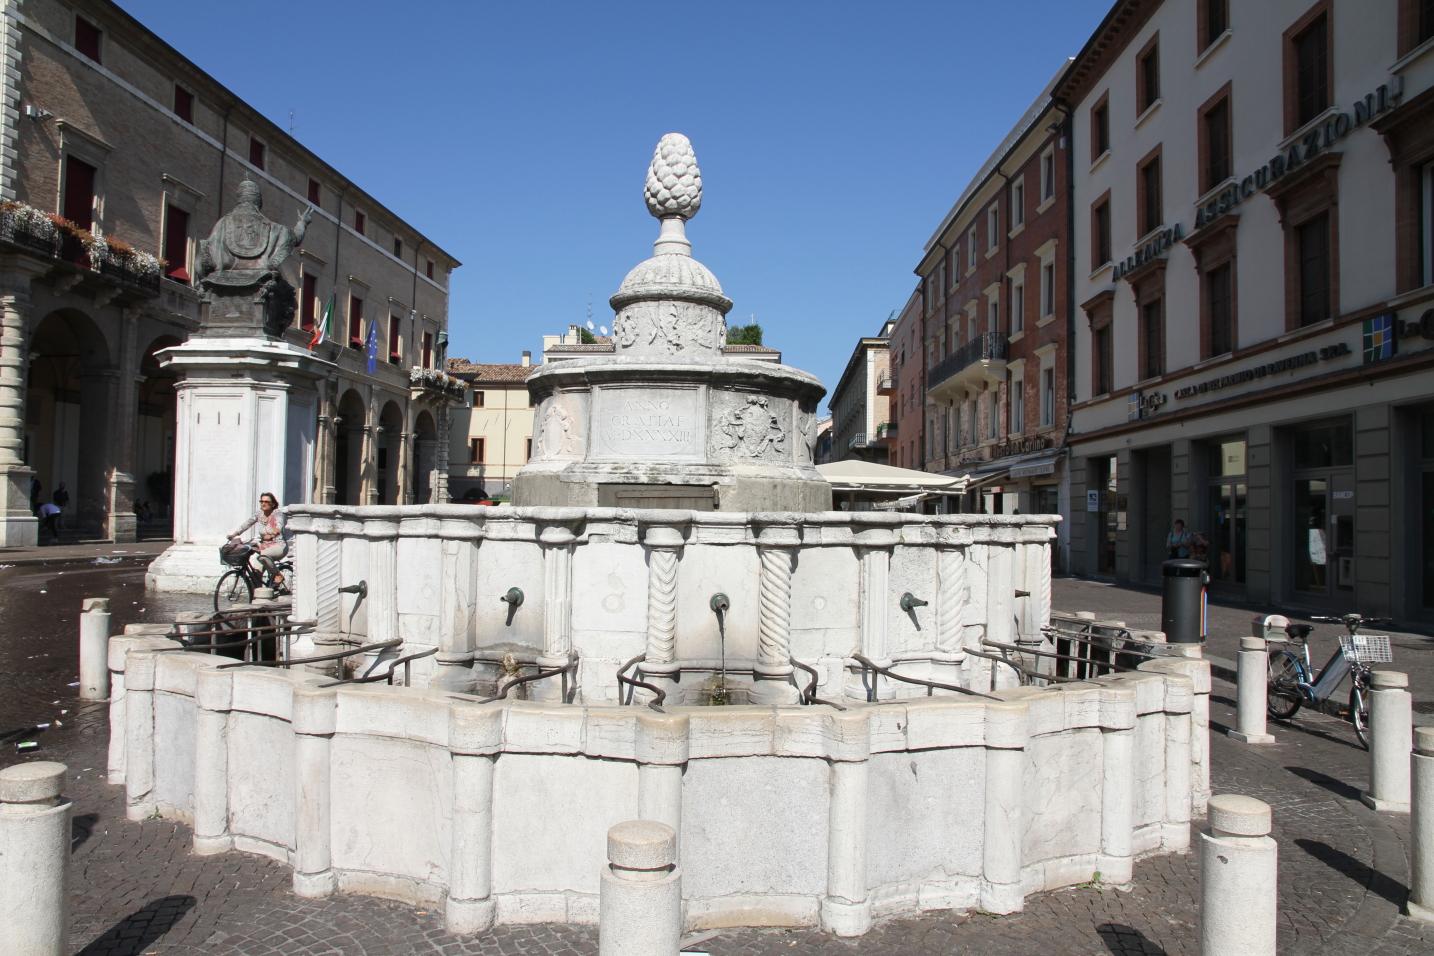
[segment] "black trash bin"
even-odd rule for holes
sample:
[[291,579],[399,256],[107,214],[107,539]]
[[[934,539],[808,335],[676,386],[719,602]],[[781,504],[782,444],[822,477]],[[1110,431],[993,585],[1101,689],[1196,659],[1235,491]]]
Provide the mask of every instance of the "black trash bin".
[[1169,643],[1202,643],[1206,636],[1206,586],[1209,580],[1205,562],[1191,559],[1171,559],[1162,563],[1163,584],[1162,621],[1161,627]]

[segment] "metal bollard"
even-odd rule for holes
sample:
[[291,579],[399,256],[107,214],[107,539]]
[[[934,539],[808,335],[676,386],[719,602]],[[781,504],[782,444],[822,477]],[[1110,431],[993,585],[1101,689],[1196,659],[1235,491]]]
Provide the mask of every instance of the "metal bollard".
[[1230,738],[1252,744],[1263,744],[1274,743],[1275,737],[1267,732],[1268,656],[1266,641],[1260,638],[1241,638],[1240,649],[1237,656],[1237,729],[1230,733]]
[[1410,754],[1412,747],[1412,699],[1408,689],[1408,676],[1400,672],[1375,670],[1371,675],[1370,708],[1370,788],[1360,799],[1368,806],[1378,811],[1410,812]]
[[1411,844],[1411,881],[1407,904],[1407,913],[1411,918],[1434,923],[1434,727],[1418,727],[1414,733],[1414,754],[1412,759]]
[[654,821],[634,820],[617,824],[608,830],[609,866],[601,873],[599,929],[599,956],[675,956],[679,948],[682,923],[681,877],[676,865],[676,833],[669,825]]
[[1209,798],[1207,826],[1199,835],[1201,859],[1200,952],[1208,956],[1239,953],[1243,956],[1274,956],[1276,950],[1277,878],[1277,844],[1271,837],[1271,809],[1265,802],[1247,796],[1223,794]]
[[80,698],[88,700],[107,700],[110,694],[110,683],[108,665],[108,648],[110,621],[110,607],[108,598],[91,597],[83,599],[79,633],[80,683]]
[[19,764],[0,770],[0,894],[0,909],[5,921],[5,952],[30,956],[62,956],[68,952],[67,896],[72,804],[60,795],[67,768],[61,763],[37,761]]

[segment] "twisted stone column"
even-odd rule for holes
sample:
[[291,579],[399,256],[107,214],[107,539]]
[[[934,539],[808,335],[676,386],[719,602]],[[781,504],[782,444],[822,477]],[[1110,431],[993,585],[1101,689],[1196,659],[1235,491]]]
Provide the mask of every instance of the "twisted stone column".
[[800,695],[792,680],[790,640],[791,634],[792,578],[801,533],[794,524],[771,524],[758,527],[757,546],[760,563],[759,586],[759,627],[758,660],[755,666],[755,682],[752,694],[755,703],[794,703]]
[[937,551],[937,566],[938,584],[936,650],[944,655],[951,655],[958,660],[964,658],[963,643],[966,605],[968,600],[968,589],[966,569],[967,557],[965,549],[958,549],[953,542],[947,542]]

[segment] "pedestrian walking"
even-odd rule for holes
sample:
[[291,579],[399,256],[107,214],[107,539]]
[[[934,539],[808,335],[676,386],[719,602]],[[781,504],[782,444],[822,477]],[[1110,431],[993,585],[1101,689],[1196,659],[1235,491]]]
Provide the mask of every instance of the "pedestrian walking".
[[39,515],[42,528],[50,532],[54,543],[58,543],[60,539],[60,523],[61,508],[52,502],[47,502],[39,506]]
[[1166,546],[1169,558],[1189,558],[1191,554],[1191,549],[1193,542],[1193,536],[1186,530],[1183,520],[1176,518],[1173,523],[1171,532],[1166,536]]

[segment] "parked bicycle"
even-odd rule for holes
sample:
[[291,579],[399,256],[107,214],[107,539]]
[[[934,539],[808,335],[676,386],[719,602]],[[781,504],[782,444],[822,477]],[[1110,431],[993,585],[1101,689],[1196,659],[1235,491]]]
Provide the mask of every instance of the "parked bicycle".
[[292,559],[284,559],[274,564],[272,570],[256,566],[257,562],[252,559],[256,550],[247,544],[230,543],[220,547],[220,560],[230,568],[221,574],[214,592],[214,607],[216,612],[221,612],[240,604],[251,602],[258,587],[270,587],[276,596],[289,595],[293,566]]
[[1288,721],[1306,703],[1314,704],[1331,697],[1348,675],[1351,680],[1348,702],[1350,719],[1360,744],[1368,749],[1370,675],[1374,664],[1392,662],[1392,653],[1388,635],[1360,634],[1362,626],[1383,626],[1392,623],[1390,619],[1369,617],[1356,613],[1339,616],[1312,616],[1313,622],[1342,624],[1348,633],[1339,637],[1339,647],[1317,672],[1312,668],[1308,640],[1313,625],[1290,623],[1285,628],[1289,646],[1270,650],[1266,712],[1272,717]]

